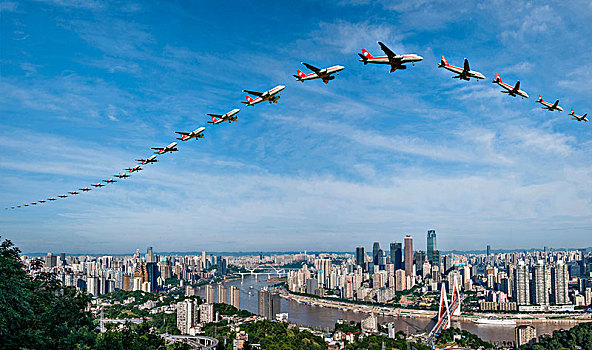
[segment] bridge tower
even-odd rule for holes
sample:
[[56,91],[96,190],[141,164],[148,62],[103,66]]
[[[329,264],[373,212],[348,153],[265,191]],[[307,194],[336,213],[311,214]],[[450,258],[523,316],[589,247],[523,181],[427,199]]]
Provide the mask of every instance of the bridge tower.
[[446,323],[444,327],[446,329],[450,327],[450,310],[446,291],[444,283],[442,283],[441,293],[440,298],[440,302],[438,316],[438,321],[437,325],[439,325],[443,322],[447,322]]
[[451,304],[454,306],[457,302],[458,304],[453,311],[452,315],[456,316],[460,316],[461,314],[461,302],[462,300],[460,296],[460,291],[457,280],[457,276],[455,275],[453,279],[452,295]]

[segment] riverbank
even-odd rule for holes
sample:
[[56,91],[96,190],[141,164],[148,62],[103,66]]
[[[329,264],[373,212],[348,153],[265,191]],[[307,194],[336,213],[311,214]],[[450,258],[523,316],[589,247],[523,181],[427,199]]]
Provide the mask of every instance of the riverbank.
[[[347,311],[378,314],[378,315],[403,318],[417,318],[432,319],[437,316],[437,311],[398,308],[376,305],[357,304],[352,302],[340,301],[323,298],[316,298],[298,295],[288,292],[281,295],[285,299],[308,305],[331,308]],[[503,314],[481,313],[474,313],[470,315],[453,316],[451,321],[472,322],[479,318],[502,318],[516,321],[517,324],[539,324],[560,325],[573,326],[582,323],[592,321],[591,316],[586,314],[570,314],[566,315],[554,314]]]

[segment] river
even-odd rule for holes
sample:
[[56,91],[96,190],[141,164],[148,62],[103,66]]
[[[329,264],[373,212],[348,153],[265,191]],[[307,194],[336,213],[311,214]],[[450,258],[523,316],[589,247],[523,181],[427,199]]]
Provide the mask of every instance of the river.
[[[301,304],[295,301],[281,298],[281,312],[287,312],[289,321],[299,325],[328,330],[332,330],[337,320],[341,319],[359,322],[363,318],[367,317],[367,313],[340,310],[335,308],[331,308]],[[239,288],[240,292],[239,300],[240,308],[257,314],[257,291],[276,282],[266,282],[266,276],[261,276],[257,279],[253,276],[248,276],[241,280],[234,280],[223,283],[227,288],[233,285]],[[469,321],[452,321],[452,327],[463,329],[475,334],[486,341],[513,341],[515,338],[513,326],[479,325]],[[377,315],[379,323],[394,322],[397,331],[401,330],[410,334],[424,331],[433,327],[435,321],[424,318],[401,318]],[[537,330],[537,335],[550,334],[555,330],[571,328],[573,325],[540,324],[534,324]],[[198,296],[205,297],[205,288],[201,287],[198,292]]]

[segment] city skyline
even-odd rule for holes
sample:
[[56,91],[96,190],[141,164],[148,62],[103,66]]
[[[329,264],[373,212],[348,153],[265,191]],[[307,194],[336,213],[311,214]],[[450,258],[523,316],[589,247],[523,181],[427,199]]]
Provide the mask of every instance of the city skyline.
[[[403,241],[404,234],[412,234],[417,246],[425,247],[425,230],[437,229],[439,250],[480,250],[485,246],[529,249],[534,239],[548,246],[590,247],[592,190],[584,180],[592,176],[592,154],[580,151],[589,145],[590,124],[574,122],[565,112],[546,112],[533,102],[537,93],[583,115],[588,108],[592,67],[583,48],[588,42],[590,11],[579,11],[581,3],[482,3],[468,17],[461,1],[387,4],[383,2],[343,1],[333,4],[306,2],[291,4],[204,4],[168,5],[145,3],[126,4],[66,1],[18,2],[6,1],[1,4],[3,40],[0,121],[0,170],[3,205],[38,200],[99,181],[151,153],[149,148],[168,144],[179,130],[192,130],[207,123],[206,113],[222,113],[241,106],[237,123],[207,127],[204,140],[180,145],[180,150],[129,179],[81,195],[19,211],[1,210],[0,235],[15,242],[24,252],[127,252],[148,244],[170,252],[192,246],[207,250],[324,250],[350,251],[362,241]],[[356,54],[363,48],[379,53],[379,39],[397,53],[414,52],[425,58],[408,69],[390,74],[384,67],[361,64]],[[319,81],[297,82],[292,77],[303,61],[320,66],[342,64],[346,68],[327,85]],[[459,82],[436,66],[442,53],[454,65],[468,57],[472,68],[485,74],[485,81]],[[287,85],[278,104],[242,107],[243,89],[264,90],[280,84]],[[506,81],[520,80],[531,99],[510,98],[490,82],[498,71]]]

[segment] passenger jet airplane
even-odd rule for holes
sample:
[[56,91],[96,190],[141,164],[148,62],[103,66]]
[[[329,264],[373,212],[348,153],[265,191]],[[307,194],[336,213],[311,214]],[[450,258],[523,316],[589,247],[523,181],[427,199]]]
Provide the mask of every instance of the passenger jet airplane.
[[122,178],[127,178],[131,176],[131,175],[126,174],[128,173],[124,173],[122,174],[120,173],[113,176],[117,177],[121,179]]
[[96,187],[102,187],[106,186],[104,185],[103,184],[99,182],[100,183],[91,184],[91,186]]
[[53,197],[48,198],[49,201],[53,201],[57,200]]
[[70,191],[69,193],[73,195],[77,195],[80,193],[75,191]]
[[441,61],[438,65],[439,68],[444,68],[448,70],[457,74],[451,78],[456,79],[456,78],[468,81],[472,78],[479,79],[485,79],[485,77],[482,73],[475,71],[470,70],[469,63],[465,57],[464,62],[464,68],[457,67],[449,64],[443,55],[441,55]]
[[43,200],[40,200],[37,202],[41,203],[45,203],[47,201]]
[[191,132],[174,132],[180,135],[181,135],[181,137],[177,138],[178,140],[185,141],[192,139],[198,140],[200,138],[204,138],[203,132],[205,131],[205,127],[200,127]]
[[63,194],[62,195],[58,195],[59,198],[67,198],[68,196]]
[[242,101],[240,102],[249,106],[253,106],[263,101],[267,101],[270,103],[277,103],[280,97],[281,96],[277,95],[277,94],[285,89],[285,85],[278,85],[272,89],[264,92],[259,92],[247,90],[242,91],[256,96],[258,97],[254,99],[247,95],[246,98],[247,102]]
[[117,180],[113,180],[112,178],[108,178],[110,179],[102,180],[106,183],[113,183],[117,182]]
[[156,160],[156,155],[152,155],[146,159],[136,159],[136,161],[140,162],[140,164],[144,165],[146,164],[158,162],[157,158]]
[[306,80],[321,79],[326,84],[331,80],[335,79],[335,76],[332,76],[332,74],[336,74],[344,69],[344,67],[340,65],[336,65],[328,68],[320,69],[304,62],[300,62],[314,73],[304,74],[301,70],[297,70],[297,75],[293,75],[297,80],[303,82]]
[[91,189],[92,188],[85,187],[78,189],[84,192],[90,191]]
[[131,173],[143,170],[140,165],[137,165],[132,168],[127,168],[123,170],[126,170]]
[[519,95],[524,98],[529,98],[528,94],[524,91],[520,89],[520,81],[517,81],[515,86],[513,87],[505,83],[503,83],[499,74],[500,73],[496,73],[496,77],[494,81],[491,83],[495,83],[506,90],[507,91],[501,91],[502,93],[506,93],[510,95],[511,96],[515,97]]
[[411,63],[414,65],[415,62],[423,61],[423,57],[416,54],[411,54],[397,55],[385,45],[381,42],[377,43],[387,56],[382,56],[376,57],[372,56],[366,49],[362,49],[362,53],[357,54],[361,57],[360,61],[362,61],[365,65],[369,63],[378,64],[387,64],[391,66],[390,72],[393,72],[398,69],[406,69],[405,63]]
[[208,113],[207,115],[212,117],[212,121],[207,123],[216,125],[225,121],[227,121],[230,123],[234,121],[235,123],[237,120],[236,114],[238,114],[240,110],[241,109],[234,109],[222,115],[218,114],[210,114]]
[[574,113],[573,109],[572,108],[570,114],[573,118],[572,119],[580,121],[580,122],[583,121],[587,122],[589,120],[585,117],[587,117],[587,113],[582,116],[578,115]]
[[560,100],[556,100],[554,104],[552,104],[543,100],[541,96],[542,95],[538,95],[538,99],[539,100],[535,101],[543,105],[542,109],[546,109],[549,111],[555,111],[553,110],[563,111],[563,108],[558,105],[559,101]]
[[174,152],[179,150],[176,148],[177,144],[177,142],[173,142],[167,146],[163,148],[159,147],[154,148],[150,148],[158,151],[153,153],[157,154],[164,154],[168,152]]

